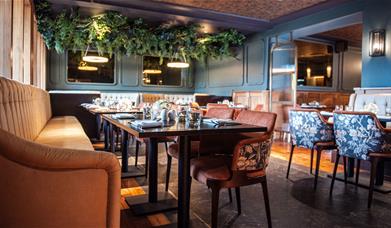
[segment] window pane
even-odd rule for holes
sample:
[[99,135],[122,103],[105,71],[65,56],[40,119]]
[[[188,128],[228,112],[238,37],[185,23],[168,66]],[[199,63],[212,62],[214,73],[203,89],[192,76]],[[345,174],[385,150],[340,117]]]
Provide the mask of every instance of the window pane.
[[181,68],[173,68],[167,67],[167,63],[169,62],[169,58],[163,58],[163,61],[160,65],[160,58],[156,57],[144,56],[143,59],[143,85],[158,85],[177,86],[181,86],[181,74],[182,72]]
[[299,41],[295,41],[297,46],[298,54],[298,79],[297,86],[311,86],[332,87],[333,73],[333,47],[330,45],[316,43],[310,42]]
[[[81,83],[110,83],[110,84],[114,83],[114,54],[110,58],[109,54],[104,54],[101,56],[108,58],[108,61],[104,63],[99,63],[87,61],[83,61],[83,56],[81,51],[72,52],[74,51],[68,51],[68,63],[67,78],[68,82]],[[98,56],[98,53],[93,51],[88,51],[88,56]]]

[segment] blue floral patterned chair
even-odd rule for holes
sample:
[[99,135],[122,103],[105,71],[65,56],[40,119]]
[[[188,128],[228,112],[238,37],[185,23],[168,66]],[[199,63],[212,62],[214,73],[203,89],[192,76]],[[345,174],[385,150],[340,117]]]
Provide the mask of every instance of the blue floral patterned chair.
[[321,155],[322,150],[328,150],[337,149],[334,142],[333,125],[325,120],[320,114],[318,110],[306,109],[293,109],[289,111],[289,121],[290,131],[292,138],[291,149],[286,178],[288,179],[290,170],[294,149],[296,147],[301,147],[311,149],[310,173],[312,173],[313,167],[313,160],[314,150],[316,150],[317,154],[315,172],[314,188],[316,189],[320,163]]
[[334,113],[334,126],[335,138],[338,149],[335,166],[333,172],[333,176],[330,191],[330,195],[332,194],[339,158],[342,156],[357,159],[356,185],[358,181],[359,167],[359,160],[366,160],[371,162],[371,166],[370,185],[368,201],[368,208],[370,208],[372,199],[377,166],[379,160],[387,159],[391,159],[391,129],[384,128],[374,114],[366,112],[344,112],[340,111]]

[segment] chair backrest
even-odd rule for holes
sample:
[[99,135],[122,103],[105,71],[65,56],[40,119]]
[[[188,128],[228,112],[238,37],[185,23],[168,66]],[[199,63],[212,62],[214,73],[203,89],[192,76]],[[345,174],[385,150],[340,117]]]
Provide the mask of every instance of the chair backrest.
[[251,124],[262,126],[266,126],[268,129],[267,133],[260,135],[260,138],[251,138],[240,141],[236,146],[234,151],[234,155],[232,167],[233,170],[248,171],[264,170],[268,165],[270,156],[273,139],[273,133],[276,120],[277,116],[275,113],[243,110],[235,121],[237,121],[242,123]]
[[289,126],[293,145],[299,146],[312,149],[316,142],[326,142],[334,140],[333,125],[327,123],[320,114],[318,110],[302,109],[293,109],[289,111]]
[[204,116],[210,118],[228,119],[233,119],[233,117],[234,109],[228,108],[209,108]]
[[30,140],[34,140],[44,127],[52,115],[49,94],[45,91],[36,87],[20,83],[0,76],[0,128],[22,138]]
[[267,127],[267,132],[271,134],[274,130],[277,114],[269,112],[265,112],[246,110],[242,110],[238,115],[235,121],[241,123],[246,124],[250,124],[254,125]]
[[211,103],[208,103],[207,105],[207,109],[214,108],[229,108],[228,104]]
[[339,151],[340,155],[363,160],[369,160],[369,153],[374,152],[381,152],[385,149],[388,148],[391,142],[390,138],[391,134],[387,134],[383,129],[378,119],[374,114],[366,112],[334,112],[334,126],[335,138]]

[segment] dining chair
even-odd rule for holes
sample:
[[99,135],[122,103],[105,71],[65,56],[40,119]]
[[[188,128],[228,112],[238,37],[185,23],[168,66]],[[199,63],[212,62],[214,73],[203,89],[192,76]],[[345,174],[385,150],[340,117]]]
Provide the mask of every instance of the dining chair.
[[[178,143],[174,143],[169,146],[169,147],[167,151],[167,160],[166,179],[166,183],[165,190],[168,191],[170,179],[171,168],[172,162],[172,158],[178,159],[179,157],[179,147]],[[209,118],[230,119],[234,118],[233,117],[234,110],[230,108],[210,108],[204,116],[204,117]],[[199,138],[192,138],[191,147],[191,157],[195,157],[201,155],[199,152],[199,144],[200,146]]]
[[[274,127],[277,115],[273,113],[243,110],[235,121],[245,124],[249,124],[267,127],[267,133],[238,134],[234,134],[229,138],[237,140],[234,148],[230,152],[223,151],[191,159],[191,174],[192,178],[199,182],[208,186],[212,191],[212,206],[211,210],[212,218],[212,228],[217,227],[218,221],[218,207],[220,190],[224,188],[230,189],[235,187],[238,214],[241,214],[241,204],[240,187],[261,183],[263,191],[266,212],[268,223],[268,227],[272,227],[266,176],[266,170],[269,160],[271,149]],[[201,145],[199,150],[202,151]]]
[[[289,112],[289,127],[292,139],[291,144],[290,154],[287,171],[286,178],[288,178],[292,161],[293,154],[295,147],[299,147],[306,148],[311,150],[310,165],[310,172],[312,175],[313,166],[313,162],[314,150],[317,151],[315,172],[314,189],[316,189],[319,172],[319,169],[321,157],[321,152],[324,150],[332,150],[336,149],[334,138],[333,125],[325,120],[321,115],[318,110],[308,109],[291,109]],[[343,166],[346,168],[346,160]],[[346,174],[346,169],[345,170],[345,176]]]
[[[374,182],[376,175],[377,166],[379,161],[391,159],[391,130],[383,127],[377,117],[373,113],[365,112],[357,112],[335,111],[333,120],[334,126],[335,138],[338,148],[330,190],[330,196],[332,193],[334,184],[339,160],[341,156],[345,158],[347,157],[359,160],[371,161],[370,184],[367,207],[370,208],[372,202],[374,186]],[[359,171],[359,167],[356,168],[356,183],[357,185]]]

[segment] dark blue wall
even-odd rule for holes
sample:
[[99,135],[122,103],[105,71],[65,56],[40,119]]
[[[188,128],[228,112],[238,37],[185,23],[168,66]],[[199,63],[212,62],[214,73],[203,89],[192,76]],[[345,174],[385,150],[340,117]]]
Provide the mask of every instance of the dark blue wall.
[[[362,59],[363,63],[362,70],[362,80],[361,87],[387,87],[391,86],[391,0],[374,0],[363,10],[363,46]],[[369,32],[374,29],[386,29],[386,55],[382,57],[369,57]]]

